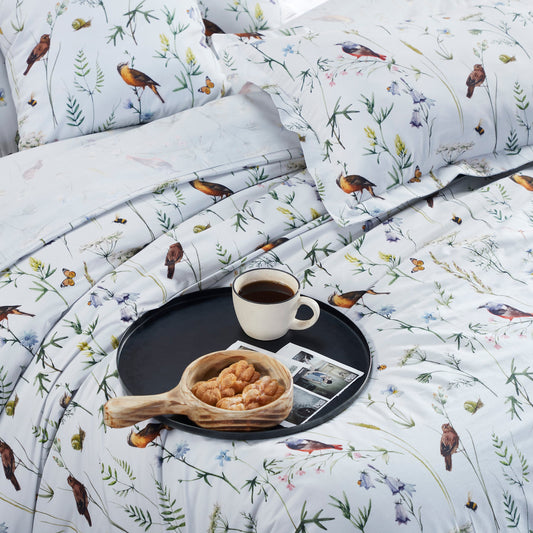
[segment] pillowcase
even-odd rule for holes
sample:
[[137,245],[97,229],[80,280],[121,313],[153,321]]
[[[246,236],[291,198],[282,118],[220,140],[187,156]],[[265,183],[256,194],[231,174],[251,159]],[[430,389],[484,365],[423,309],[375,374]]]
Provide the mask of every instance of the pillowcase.
[[10,89],[7,74],[4,56],[0,53],[0,157],[17,151],[16,134],[17,136],[17,124],[15,108]]
[[255,33],[270,29],[276,28],[281,25],[281,8],[277,0],[197,0],[206,26],[207,33]]
[[133,2],[125,0],[25,0],[22,2],[0,2],[0,18],[2,25],[0,45],[9,66],[8,72],[16,106],[20,138],[19,148],[26,148],[61,139],[147,122],[195,106],[201,105],[220,96],[225,79],[213,52],[207,45],[201,16],[197,4],[192,0],[158,0]]
[[522,150],[533,138],[533,112],[529,107],[533,94],[529,73],[533,71],[533,20],[520,2],[495,3],[484,6],[465,7],[465,11],[402,21],[375,22],[371,8],[354,18],[356,22],[347,28],[345,11],[329,11],[344,24],[342,30],[309,31],[306,35],[279,36],[250,41],[228,36],[216,36],[214,44],[220,56],[245,79],[261,87],[271,95],[285,126],[299,134],[307,165],[328,210],[338,223],[344,225],[384,214],[418,197],[426,196],[445,186],[460,172],[488,175],[524,164],[531,156],[531,151]]

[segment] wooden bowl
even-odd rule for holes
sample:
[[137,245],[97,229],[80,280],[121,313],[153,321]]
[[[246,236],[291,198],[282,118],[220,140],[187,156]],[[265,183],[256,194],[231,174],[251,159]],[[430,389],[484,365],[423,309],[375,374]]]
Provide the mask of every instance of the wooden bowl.
[[[106,425],[117,428],[129,426],[152,417],[164,415],[184,415],[199,426],[208,429],[223,431],[253,431],[275,426],[287,417],[293,406],[293,386],[292,377],[287,367],[276,359],[263,353],[247,350],[225,350],[211,353],[198,358],[187,366],[177,386],[167,392],[155,395],[118,397],[108,400],[104,406],[104,421]],[[261,375],[267,375],[277,380],[285,389],[284,393],[274,401],[262,407],[241,411],[232,411],[211,406],[197,398],[191,391],[191,387],[199,381],[207,380],[218,375],[221,370],[238,361],[243,359],[252,364]]]

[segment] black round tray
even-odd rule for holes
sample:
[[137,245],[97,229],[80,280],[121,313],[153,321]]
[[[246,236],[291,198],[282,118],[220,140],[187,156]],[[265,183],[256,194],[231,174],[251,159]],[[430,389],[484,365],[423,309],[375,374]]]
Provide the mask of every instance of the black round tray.
[[[372,365],[372,357],[367,343],[361,332],[346,316],[327,304],[318,301],[321,311],[319,319],[313,327],[302,331],[290,331],[283,337],[274,341],[258,341],[247,336],[238,324],[233,308],[230,288],[219,288],[192,293],[172,300],[161,307],[147,312],[126,330],[119,344],[117,355],[118,375],[129,395],[150,395],[168,391],[177,385],[186,366],[195,359],[207,353],[225,349],[238,340],[274,352],[291,342],[362,371],[364,375],[347,387],[327,404],[311,419],[301,424],[290,427],[278,426],[264,430],[247,432],[210,430],[198,427],[186,417],[181,415],[157,417],[170,426],[216,438],[251,440],[278,437],[303,431],[316,426],[334,417],[350,404],[367,381]],[[298,318],[306,318],[307,307],[299,311]]]

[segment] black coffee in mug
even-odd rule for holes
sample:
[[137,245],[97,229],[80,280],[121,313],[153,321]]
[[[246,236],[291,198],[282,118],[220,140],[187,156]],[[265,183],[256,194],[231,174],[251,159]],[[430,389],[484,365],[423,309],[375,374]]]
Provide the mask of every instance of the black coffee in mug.
[[273,281],[265,280],[259,280],[247,284],[242,287],[238,293],[243,298],[251,302],[267,304],[284,302],[294,296],[294,291],[287,285]]

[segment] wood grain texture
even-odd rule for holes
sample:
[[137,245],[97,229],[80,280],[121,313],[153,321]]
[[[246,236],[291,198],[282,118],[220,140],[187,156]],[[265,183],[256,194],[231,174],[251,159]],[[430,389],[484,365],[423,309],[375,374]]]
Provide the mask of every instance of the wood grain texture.
[[[204,428],[222,431],[251,431],[276,426],[289,415],[293,402],[293,384],[291,375],[287,367],[274,358],[263,353],[247,350],[226,350],[210,353],[197,359],[187,366],[177,386],[169,391],[155,395],[118,397],[108,400],[104,406],[104,423],[112,428],[126,427],[155,416],[168,415],[184,415],[199,426]],[[285,391],[278,399],[264,406],[243,411],[233,411],[210,406],[199,399],[189,390],[196,382],[209,379],[218,375],[221,370],[242,359],[253,365],[261,375],[269,375],[285,387]]]

